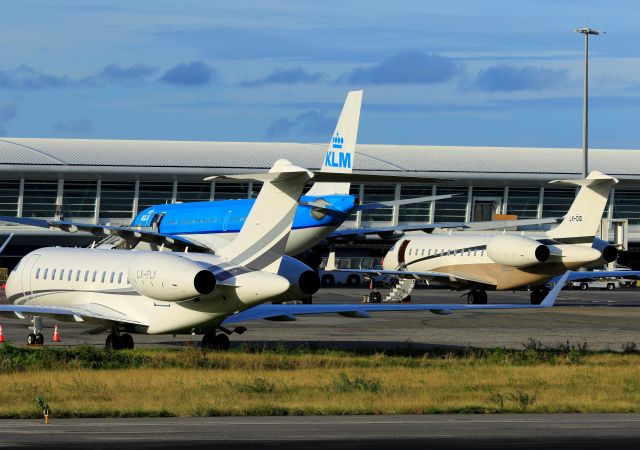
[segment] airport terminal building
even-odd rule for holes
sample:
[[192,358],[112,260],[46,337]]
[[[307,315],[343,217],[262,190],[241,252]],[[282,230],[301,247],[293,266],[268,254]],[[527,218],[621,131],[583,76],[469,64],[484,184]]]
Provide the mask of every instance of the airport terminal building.
[[[127,224],[142,210],[154,204],[244,198],[254,196],[260,187],[255,183],[205,182],[203,178],[214,175],[266,171],[277,159],[284,158],[309,169],[319,169],[327,144],[267,143],[247,142],[140,141],[2,138],[0,142],[0,215],[9,216],[62,219],[96,223]],[[405,184],[353,185],[351,191],[364,202],[380,201],[439,194],[456,194],[452,199],[358,213],[344,226],[401,225],[441,222],[489,220],[498,213],[520,218],[558,217],[565,214],[575,195],[575,189],[547,184],[550,180],[580,177],[582,149],[372,145],[358,145],[353,168],[361,172],[444,178],[449,180],[439,185]],[[621,180],[610,196],[604,219],[624,225],[629,246],[625,262],[636,265],[640,251],[640,150],[592,149],[590,153],[590,169],[596,169]],[[1,225],[0,235],[16,232],[18,245],[51,245],[52,237],[58,243],[77,245],[93,241],[96,237],[66,235],[56,232]],[[3,260],[2,265],[13,265]]]

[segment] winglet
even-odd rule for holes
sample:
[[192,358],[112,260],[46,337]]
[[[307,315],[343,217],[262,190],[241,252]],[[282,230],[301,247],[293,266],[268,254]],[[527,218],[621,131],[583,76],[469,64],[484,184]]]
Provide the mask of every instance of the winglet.
[[325,267],[325,271],[334,271],[337,269],[336,264],[335,248],[330,248],[330,250]]
[[564,286],[571,272],[572,271],[567,271],[558,281],[552,290],[549,292],[540,305],[542,307],[546,308],[554,306],[556,300],[560,292]]

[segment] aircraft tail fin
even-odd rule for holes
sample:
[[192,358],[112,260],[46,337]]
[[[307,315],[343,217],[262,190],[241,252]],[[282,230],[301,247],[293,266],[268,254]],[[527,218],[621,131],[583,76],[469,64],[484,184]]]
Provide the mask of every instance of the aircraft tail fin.
[[[277,274],[283,256],[300,197],[305,183],[313,177],[313,173],[303,168],[296,166],[287,160],[281,159],[276,162],[269,172],[269,177],[265,180],[258,196],[238,235],[232,242],[218,250],[216,254],[237,264],[256,270],[262,270]],[[217,179],[226,177],[222,176]]]
[[574,185],[581,186],[579,191],[567,214],[559,225],[547,233],[547,237],[566,243],[581,244],[591,246],[594,238],[600,225],[604,210],[612,188],[619,180],[598,171],[592,171],[585,179],[571,180],[559,180],[550,182],[555,184]]
[[[349,92],[347,96],[335,130],[323,159],[321,167],[321,172],[328,172],[351,173],[353,167],[355,156],[355,148],[357,137],[363,90]],[[340,183],[316,182],[306,195],[315,196],[334,194],[349,194],[350,188],[350,183]]]

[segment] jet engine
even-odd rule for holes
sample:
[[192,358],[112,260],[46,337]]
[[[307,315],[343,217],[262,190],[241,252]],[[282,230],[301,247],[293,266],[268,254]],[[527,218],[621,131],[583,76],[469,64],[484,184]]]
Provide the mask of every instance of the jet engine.
[[594,238],[594,241],[591,247],[601,252],[601,259],[596,263],[603,264],[612,262],[617,260],[618,255],[618,251],[616,247],[603,240],[598,238]]
[[518,235],[503,234],[494,236],[487,244],[487,254],[494,262],[508,266],[521,268],[530,266],[544,262],[548,260],[551,254],[550,249],[546,246],[533,239]]
[[171,253],[156,252],[150,253],[145,252],[136,257],[129,266],[128,275],[131,286],[141,294],[150,298],[163,301],[180,301],[212,293],[216,286],[216,280],[213,273],[191,260]]
[[320,286],[320,281],[317,273],[300,261],[292,257],[284,256],[282,260],[278,274],[286,278],[292,284],[286,294],[288,300],[298,300],[317,292]]

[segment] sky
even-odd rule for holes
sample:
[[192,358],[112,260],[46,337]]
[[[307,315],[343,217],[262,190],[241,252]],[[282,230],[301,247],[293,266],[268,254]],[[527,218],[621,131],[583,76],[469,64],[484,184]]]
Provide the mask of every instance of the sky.
[[71,138],[299,142],[328,142],[348,90],[365,89],[358,143],[389,144],[549,147],[581,147],[582,139],[583,60],[584,38],[574,30],[585,25],[607,33],[590,39],[590,146],[596,148],[640,148],[640,48],[637,27],[640,5],[636,0],[597,1],[593,0],[501,0],[441,2],[418,0],[377,1],[297,0],[245,1],[105,0],[3,0],[0,21],[0,136]]

